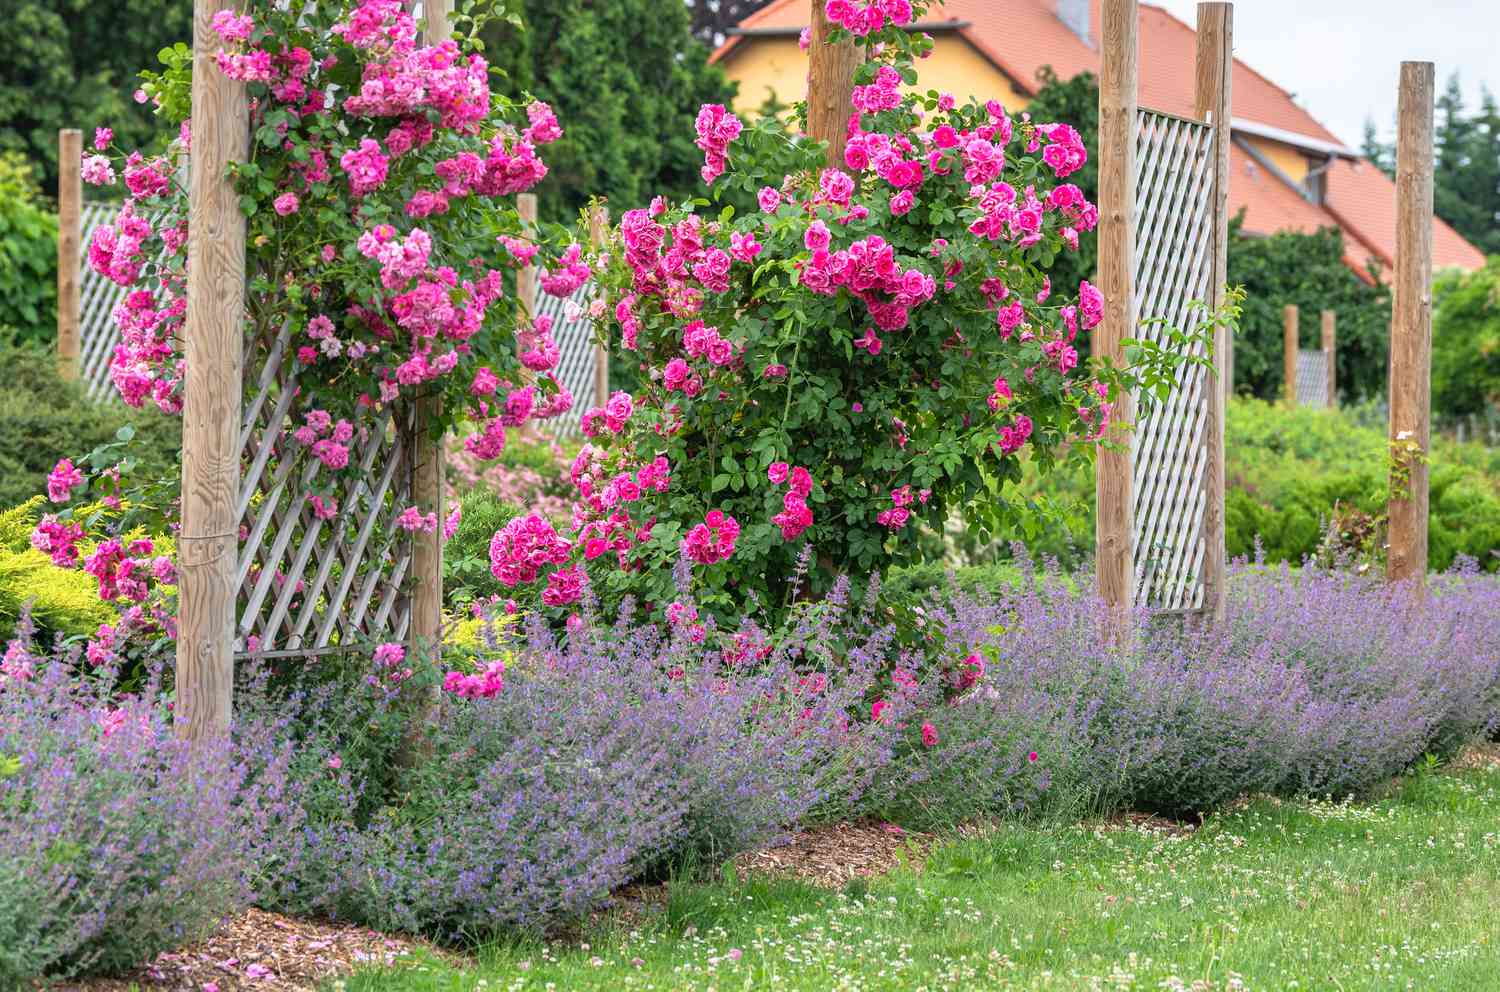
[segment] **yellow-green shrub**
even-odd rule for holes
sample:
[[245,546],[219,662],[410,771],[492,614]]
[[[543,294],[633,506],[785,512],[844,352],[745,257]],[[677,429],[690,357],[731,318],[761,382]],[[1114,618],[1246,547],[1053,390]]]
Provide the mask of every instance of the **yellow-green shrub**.
[[79,570],[58,568],[48,556],[30,548],[29,536],[40,515],[44,499],[37,497],[0,513],[0,640],[9,639],[22,612],[29,606],[32,619],[42,637],[92,635],[101,623],[112,623],[118,616],[113,607],[99,598],[94,578]]

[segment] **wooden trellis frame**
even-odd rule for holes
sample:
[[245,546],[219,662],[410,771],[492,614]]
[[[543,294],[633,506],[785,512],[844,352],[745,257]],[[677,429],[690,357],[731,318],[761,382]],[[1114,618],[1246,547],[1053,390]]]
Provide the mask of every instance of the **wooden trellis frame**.
[[[215,65],[212,18],[234,0],[194,0],[193,149],[185,349],[182,523],[179,539],[179,626],[175,714],[180,734],[195,740],[223,734],[230,723],[234,659],[248,655],[310,655],[370,647],[374,642],[407,640],[408,648],[437,653],[441,633],[442,563],[440,528],[408,534],[395,527],[395,516],[409,504],[442,517],[442,443],[429,435],[437,401],[421,397],[391,406],[352,438],[351,459],[356,468],[324,493],[339,502],[332,519],[321,520],[307,497],[318,485],[322,464],[288,435],[302,418],[292,373],[296,355],[290,326],[269,340],[245,334],[245,221],[225,166],[248,155],[249,119],[245,86],[225,78]],[[426,4],[428,41],[447,37],[449,3],[431,0]]]
[[395,517],[413,498],[416,413],[414,403],[389,408],[352,444],[351,461],[359,470],[335,488],[338,511],[332,520],[320,520],[304,495],[318,485],[322,464],[305,448],[290,441],[286,433],[302,416],[291,373],[296,361],[290,326],[272,343],[250,341],[245,350],[244,367],[253,370],[238,440],[242,473],[234,511],[241,536],[234,577],[236,601],[235,656],[262,654],[314,654],[351,647],[366,649],[375,641],[400,641],[409,633],[413,609],[403,581],[413,565],[413,541],[395,527]]
[[[1166,328],[1192,329],[1224,301],[1232,31],[1232,4],[1199,4],[1194,118],[1137,107],[1137,0],[1106,0],[1103,7],[1103,67],[1100,96],[1100,284],[1105,297],[1105,318],[1096,332],[1095,352],[1120,364],[1126,337],[1166,343]],[[1223,366],[1227,349],[1225,328],[1215,327],[1212,369],[1196,363],[1183,366],[1169,399],[1148,409],[1129,435],[1113,433],[1116,449],[1101,451],[1097,467],[1098,577],[1100,595],[1118,611],[1142,604],[1156,609],[1223,616]],[[1116,417],[1133,420],[1136,397],[1124,397]],[[1193,345],[1192,358],[1204,358],[1202,345]]]

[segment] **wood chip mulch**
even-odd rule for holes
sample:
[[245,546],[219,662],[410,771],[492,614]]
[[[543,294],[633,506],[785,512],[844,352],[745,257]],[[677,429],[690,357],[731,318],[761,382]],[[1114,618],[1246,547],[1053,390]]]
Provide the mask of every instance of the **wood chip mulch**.
[[733,859],[734,867],[742,873],[756,873],[795,878],[825,887],[841,888],[854,878],[868,878],[888,873],[900,867],[920,868],[936,839],[933,835],[903,830],[895,824],[861,822],[829,824],[797,831],[787,844],[742,854]]
[[1500,767],[1500,742],[1486,742],[1471,746],[1453,758],[1447,765],[1447,770],[1452,771],[1477,770],[1487,770]]
[[159,955],[153,963],[124,976],[50,985],[47,989],[74,992],[246,992],[312,992],[322,980],[348,974],[363,966],[394,966],[420,949],[432,955],[454,959],[452,954],[416,940],[395,937],[352,925],[298,919],[253,909],[224,923],[207,939],[178,951]]

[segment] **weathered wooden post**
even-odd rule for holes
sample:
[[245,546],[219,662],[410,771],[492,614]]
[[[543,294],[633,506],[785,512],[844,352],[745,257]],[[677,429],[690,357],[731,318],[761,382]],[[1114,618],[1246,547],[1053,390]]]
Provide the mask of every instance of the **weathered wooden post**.
[[824,41],[833,25],[828,21],[823,0],[812,0],[810,63],[807,99],[809,137],[828,144],[828,166],[843,169],[855,71],[863,59],[863,49],[854,39],[847,39],[831,46]]
[[[517,273],[517,296],[528,315],[534,310],[537,281],[537,271],[535,265],[528,264]],[[517,209],[519,217],[529,230],[536,224],[538,203],[536,195],[531,193],[522,193],[517,195]]]
[[[1137,0],[1102,0],[1101,41],[1103,47],[1099,99],[1099,178],[1098,273],[1104,304],[1102,320],[1094,332],[1094,353],[1118,366],[1125,365],[1124,340],[1136,334],[1133,276],[1135,151],[1137,137],[1138,17]],[[1096,475],[1096,570],[1099,595],[1112,610],[1122,614],[1133,607],[1133,537],[1134,507],[1130,424],[1134,416],[1132,396],[1118,395],[1108,438],[1113,447],[1098,449]]]
[[[413,573],[414,585],[408,650],[415,655],[424,655],[436,664],[441,654],[443,587],[442,526],[446,516],[444,504],[444,446],[442,437],[433,437],[434,426],[442,415],[438,397],[427,395],[416,399],[412,433],[412,491],[414,504],[424,512],[436,514],[437,526],[430,530],[413,531]],[[450,37],[449,17],[453,0],[424,0],[424,43],[436,45]],[[434,704],[441,689],[435,681],[431,689]]]
[[[1223,306],[1227,292],[1228,193],[1231,108],[1233,5],[1225,1],[1198,4],[1195,86],[1195,116],[1211,121],[1215,136],[1211,208],[1214,219],[1213,235],[1214,245],[1209,299],[1205,301],[1216,313]],[[1225,573],[1226,560],[1225,517],[1225,413],[1230,340],[1228,328],[1218,323],[1213,330],[1213,371],[1205,385],[1207,393],[1203,440],[1205,454],[1203,538],[1204,611],[1215,622],[1223,621],[1226,604]]]
[[1298,306],[1289,303],[1283,309],[1284,377],[1285,400],[1288,406],[1294,408],[1298,405],[1299,314]]
[[1336,330],[1336,313],[1331,310],[1323,310],[1321,316],[1321,345],[1326,364],[1326,407],[1331,410],[1337,409]]
[[79,373],[80,335],[81,183],[82,132],[77,129],[61,129],[59,133],[59,153],[57,267],[57,363],[59,374],[66,380],[75,380]]
[[1429,482],[1427,460],[1430,440],[1432,231],[1434,202],[1434,64],[1429,62],[1402,62],[1399,82],[1397,160],[1397,221],[1390,351],[1389,407],[1390,475],[1388,581],[1424,583],[1427,571]]
[[194,0],[194,58],[191,95],[193,134],[188,247],[181,511],[181,528],[178,539],[179,585],[175,723],[179,734],[194,741],[227,733],[231,716],[233,668],[234,583],[238,541],[236,506],[240,476],[238,437],[241,416],[246,224],[232,183],[226,176],[227,163],[247,159],[249,148],[248,105],[244,86],[223,76],[216,64],[217,37],[211,21],[220,9],[236,9],[233,0]]
[[[602,408],[607,402],[610,394],[609,381],[609,359],[608,350],[601,341],[596,341],[594,347],[595,371],[595,405]],[[602,205],[595,207],[590,217],[590,229],[591,241],[595,248],[601,247],[607,242],[610,217],[608,208]]]

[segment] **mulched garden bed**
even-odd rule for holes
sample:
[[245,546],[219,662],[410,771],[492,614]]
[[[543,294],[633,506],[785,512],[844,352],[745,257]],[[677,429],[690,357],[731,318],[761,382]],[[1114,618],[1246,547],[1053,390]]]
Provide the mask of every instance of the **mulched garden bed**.
[[[463,956],[414,938],[396,937],[353,925],[304,920],[253,909],[221,926],[210,938],[177,952],[161,954],[152,964],[124,976],[54,984],[48,989],[86,992],[311,992],[324,980],[351,973],[362,966],[395,966],[418,951],[460,962]],[[941,840],[936,835],[905,830],[895,824],[866,821],[821,825],[793,832],[786,843],[736,856],[731,863],[739,873],[798,879],[824,888],[841,889],[855,879],[876,877],[903,867],[920,870],[929,852]],[[599,915],[647,916],[660,911],[668,892],[665,884],[627,886],[616,894],[615,906]],[[1101,822],[1102,828],[1146,830],[1179,836],[1192,833],[1200,824],[1140,813],[1120,813]],[[1500,744],[1488,743],[1470,748],[1449,763],[1449,771],[1500,766]],[[984,824],[966,824],[956,833],[973,838],[987,832]]]
[[179,951],[161,955],[151,964],[123,976],[62,983],[49,988],[81,992],[232,992],[245,989],[260,992],[311,992],[322,980],[346,974],[366,965],[393,966],[419,949],[438,956],[454,957],[453,952],[443,951],[416,939],[395,937],[352,925],[303,920],[252,909],[219,927],[209,938]]

